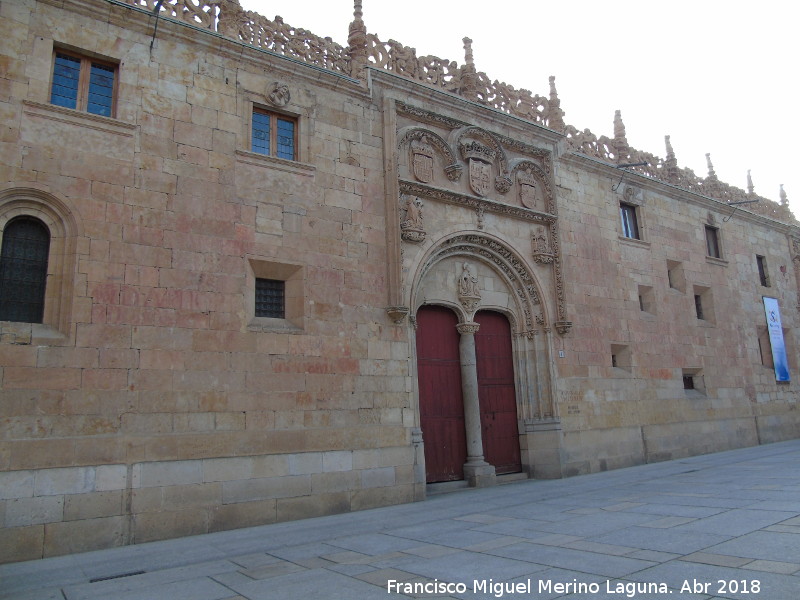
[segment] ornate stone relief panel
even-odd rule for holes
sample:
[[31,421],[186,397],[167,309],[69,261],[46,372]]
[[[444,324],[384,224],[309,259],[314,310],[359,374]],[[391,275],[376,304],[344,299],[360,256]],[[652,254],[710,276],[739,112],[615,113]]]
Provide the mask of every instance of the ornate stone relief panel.
[[[558,235],[557,205],[552,178],[552,156],[548,151],[424,109],[397,102],[398,116],[397,146],[400,238],[406,244],[414,244],[424,248],[428,241],[448,234],[451,227],[464,228],[464,213],[446,209],[443,205],[453,205],[471,209],[475,215],[469,227],[478,232],[491,226],[493,235],[501,237],[523,254],[541,269],[547,270],[541,275],[552,282],[546,286],[554,295],[555,317],[549,325],[564,333],[572,326],[566,317]],[[528,311],[525,316],[527,329],[534,330],[546,320],[543,315]],[[410,275],[414,262],[414,252],[405,254],[404,273]],[[531,226],[526,232],[513,221],[521,221]],[[539,304],[538,292],[532,292]],[[462,172],[468,173],[466,178],[460,178]]]

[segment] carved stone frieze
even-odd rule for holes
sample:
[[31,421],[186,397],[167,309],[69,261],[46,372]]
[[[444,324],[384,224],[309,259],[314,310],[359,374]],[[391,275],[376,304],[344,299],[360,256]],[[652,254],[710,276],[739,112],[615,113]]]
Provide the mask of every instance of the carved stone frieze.
[[535,223],[549,226],[556,218],[552,214],[536,211],[520,206],[516,206],[467,195],[439,188],[435,188],[415,182],[399,180],[401,193],[409,194],[462,206],[476,210],[481,207],[484,212],[490,212]]
[[467,126],[467,123],[448,117],[411,105],[405,103],[401,101],[397,101],[396,105],[398,113],[404,114],[408,116],[412,117],[416,120],[428,123],[432,125],[438,125],[452,130]]

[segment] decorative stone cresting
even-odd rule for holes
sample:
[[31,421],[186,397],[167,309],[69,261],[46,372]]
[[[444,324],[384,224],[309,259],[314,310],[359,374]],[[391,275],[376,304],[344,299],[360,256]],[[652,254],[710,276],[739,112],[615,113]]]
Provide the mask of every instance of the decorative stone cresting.
[[[394,40],[383,42],[377,35],[368,33],[364,22],[361,0],[354,0],[354,18],[349,27],[347,48],[337,44],[329,37],[320,37],[304,29],[288,25],[278,16],[270,20],[252,11],[244,11],[237,0],[165,0],[161,5],[161,16],[181,21],[203,29],[208,29],[250,45],[362,80],[366,66],[380,69],[461,95],[468,99],[566,134],[568,149],[614,164],[646,162],[649,164],[630,168],[639,174],[728,203],[755,199],[759,201],[740,209],[790,223],[797,223],[782,195],[779,203],[720,181],[712,169],[704,180],[689,168],[679,168],[668,135],[666,159],[628,146],[620,111],[615,114],[613,139],[565,123],[553,75],[549,79],[549,93],[545,97],[492,79],[475,68],[471,39],[464,37],[464,64],[428,55],[418,57],[417,50]],[[124,0],[129,4],[153,11],[158,0]],[[501,173],[496,184],[498,191],[507,192],[513,182]]]

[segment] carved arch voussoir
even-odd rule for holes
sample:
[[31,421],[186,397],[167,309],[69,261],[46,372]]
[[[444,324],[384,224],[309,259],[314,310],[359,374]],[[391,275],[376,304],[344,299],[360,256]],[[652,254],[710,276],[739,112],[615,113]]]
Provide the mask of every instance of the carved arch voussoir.
[[430,270],[439,262],[450,257],[463,257],[487,265],[504,280],[514,295],[518,309],[512,320],[520,332],[549,327],[545,309],[541,304],[542,294],[541,287],[523,258],[501,241],[485,234],[473,233],[455,235],[440,241],[428,251],[418,267],[412,288],[411,306],[417,306],[416,292]]

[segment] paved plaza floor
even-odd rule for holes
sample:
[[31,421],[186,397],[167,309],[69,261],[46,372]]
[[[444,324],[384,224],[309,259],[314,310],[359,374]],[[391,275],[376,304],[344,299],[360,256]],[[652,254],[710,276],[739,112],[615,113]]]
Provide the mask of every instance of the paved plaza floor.
[[0,598],[19,600],[163,600],[384,599],[426,597],[463,598],[538,598],[644,600],[731,598],[753,600],[795,600],[800,598],[800,444],[798,440],[558,480],[526,480],[491,488],[434,495],[424,502],[21,563],[0,566]]

